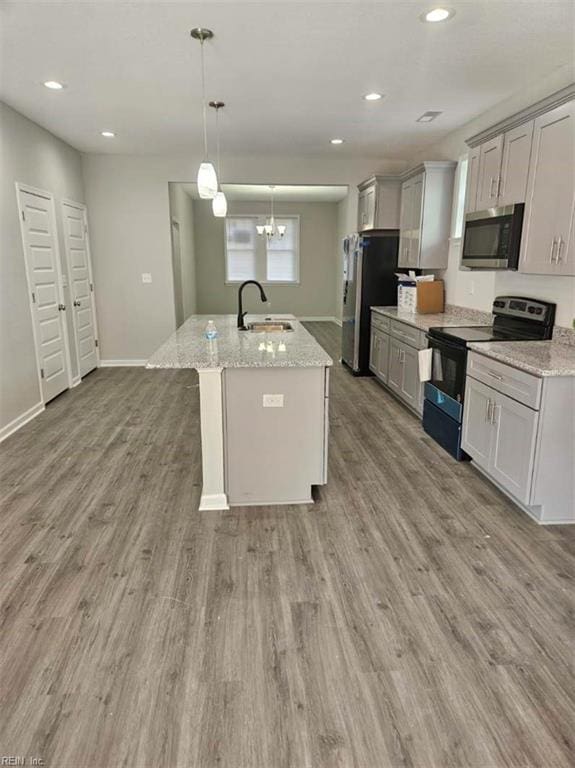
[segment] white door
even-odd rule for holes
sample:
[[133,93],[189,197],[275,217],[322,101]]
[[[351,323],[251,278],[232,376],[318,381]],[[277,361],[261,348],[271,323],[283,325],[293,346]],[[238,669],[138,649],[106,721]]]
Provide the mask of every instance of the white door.
[[499,135],[493,139],[481,145],[480,151],[479,174],[479,178],[477,198],[477,210],[484,210],[497,205],[498,195],[498,187],[500,175],[502,157],[503,135]]
[[381,333],[379,336],[379,341],[377,363],[377,370],[376,372],[378,376],[382,381],[386,382],[388,377],[389,353],[389,341],[390,337],[386,333]]
[[539,413],[520,403],[497,392],[493,410],[493,425],[494,431],[489,470],[489,474],[520,501],[526,504],[530,502],[531,481],[533,466]]
[[391,337],[389,339],[388,364],[388,377],[387,382],[389,387],[393,389],[398,393],[401,393],[403,377],[403,367],[401,357],[401,352],[400,343]]
[[504,136],[503,152],[498,202],[499,206],[525,202],[527,191],[527,182],[533,134],[533,120],[507,132]]
[[522,244],[520,272],[575,275],[575,262],[573,254],[573,230],[575,199],[575,176],[573,172],[574,162],[575,102],[569,102],[535,119]]
[[68,262],[69,279],[78,361],[80,377],[84,376],[98,366],[98,354],[92,279],[88,238],[86,209],[83,205],[65,202],[62,205],[65,244]]
[[70,368],[65,325],[65,307],[63,303],[61,274],[53,199],[49,193],[35,192],[18,185],[17,190],[21,221],[21,228],[33,319],[35,341],[40,374],[43,401],[47,402],[70,386],[69,372]]
[[409,403],[415,410],[419,405],[420,382],[419,380],[418,351],[407,345],[403,345],[401,349],[402,373],[402,395],[405,401]]
[[370,357],[369,366],[371,371],[377,374],[380,342],[380,335],[378,331],[372,328],[371,330],[370,345]]
[[492,416],[496,392],[485,385],[468,376],[466,381],[465,398],[465,405],[463,411],[463,422],[462,447],[481,468],[488,469],[490,462],[492,438],[493,433]]

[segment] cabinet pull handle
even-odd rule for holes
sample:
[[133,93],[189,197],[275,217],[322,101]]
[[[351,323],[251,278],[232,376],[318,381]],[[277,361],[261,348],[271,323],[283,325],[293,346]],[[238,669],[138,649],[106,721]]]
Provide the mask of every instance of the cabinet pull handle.
[[558,246],[557,248],[556,263],[559,263],[562,259],[561,253],[563,244],[563,240],[561,236],[559,236],[557,240]]
[[550,256],[550,263],[554,263],[555,261],[555,252],[557,243],[557,239],[553,238],[551,247]]
[[494,402],[492,403],[491,416],[490,423],[495,426],[497,425],[496,411],[497,407],[496,403]]
[[487,402],[486,412],[485,416],[485,420],[487,423],[491,423],[491,416],[490,418],[491,410],[491,399],[488,399]]
[[499,381],[503,381],[503,377],[488,370],[487,373],[487,374],[493,378],[497,379]]
[[500,176],[498,179],[497,186],[497,197],[501,197],[502,196],[503,188],[503,177]]
[[490,184],[489,193],[489,197],[492,198],[494,197],[493,190],[493,186],[496,179],[495,177],[490,177]]

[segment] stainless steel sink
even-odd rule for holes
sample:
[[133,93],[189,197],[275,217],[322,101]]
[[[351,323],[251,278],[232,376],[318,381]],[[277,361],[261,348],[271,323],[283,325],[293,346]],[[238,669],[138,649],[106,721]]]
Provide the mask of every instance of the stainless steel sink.
[[268,321],[258,321],[246,324],[246,330],[257,333],[270,332],[288,332],[294,330],[292,324],[286,321],[274,320]]

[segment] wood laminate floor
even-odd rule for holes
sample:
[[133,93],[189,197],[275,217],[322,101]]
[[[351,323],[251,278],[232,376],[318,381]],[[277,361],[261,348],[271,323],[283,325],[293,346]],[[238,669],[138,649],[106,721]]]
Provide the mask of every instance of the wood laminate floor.
[[[400,768],[566,767],[575,765],[574,611],[575,529],[539,527],[466,464],[457,464],[423,433],[418,422],[372,379],[356,379],[336,364],[332,375],[330,476],[314,507],[237,508],[227,513],[198,513],[201,473],[197,377],[193,372],[111,368],[98,370],[1,446],[1,666],[0,755],[36,756],[51,768]],[[307,326],[337,359],[338,327],[318,322]]]

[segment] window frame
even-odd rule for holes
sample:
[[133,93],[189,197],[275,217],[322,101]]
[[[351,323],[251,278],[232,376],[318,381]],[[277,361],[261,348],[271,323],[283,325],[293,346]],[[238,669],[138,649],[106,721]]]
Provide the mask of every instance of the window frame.
[[[296,220],[297,247],[296,252],[296,279],[292,281],[267,280],[267,259],[268,253],[266,236],[256,234],[256,247],[255,251],[256,271],[256,277],[246,279],[254,279],[263,285],[272,286],[299,286],[301,274],[301,214],[279,214],[275,213],[276,220],[289,219]],[[262,223],[269,217],[269,213],[249,214],[232,214],[226,216],[224,222],[224,255],[225,285],[238,286],[244,281],[230,279],[228,273],[228,241],[225,220],[230,219],[254,219],[254,225]],[[260,237],[263,241],[262,246],[257,247]],[[261,280],[258,275],[262,274]]]

